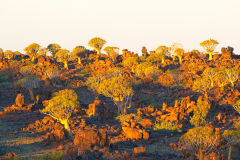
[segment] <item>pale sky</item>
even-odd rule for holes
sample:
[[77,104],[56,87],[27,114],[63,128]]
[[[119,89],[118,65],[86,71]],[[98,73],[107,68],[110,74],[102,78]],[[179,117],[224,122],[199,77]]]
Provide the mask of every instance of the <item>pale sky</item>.
[[175,42],[182,43],[186,51],[194,49],[202,50],[199,43],[207,39],[212,38],[218,40],[220,46],[215,50],[219,51],[221,47],[231,46],[235,48],[235,53],[240,53],[240,0],[117,0],[22,0],[0,0],[0,47],[4,50],[10,49],[14,51],[17,50],[22,52],[26,46],[34,42],[39,44],[44,48],[50,43],[57,43],[64,48],[71,50],[77,45],[83,45],[87,47],[88,41],[94,37],[100,37],[109,42],[105,45],[116,46],[122,49],[126,48],[132,51],[140,52],[142,46],[146,46],[148,50],[154,50],[160,45],[164,45],[169,46]]

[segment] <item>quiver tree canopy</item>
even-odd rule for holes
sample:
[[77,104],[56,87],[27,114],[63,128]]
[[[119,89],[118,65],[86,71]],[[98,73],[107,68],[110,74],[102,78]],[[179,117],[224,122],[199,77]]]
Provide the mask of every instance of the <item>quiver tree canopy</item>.
[[89,42],[88,45],[92,48],[97,51],[97,54],[100,54],[100,52],[103,47],[106,43],[106,41],[98,37],[94,37],[96,38],[92,38]]
[[215,49],[219,43],[217,43],[219,42],[213,39],[208,39],[210,40],[206,40],[201,43],[200,44],[201,48],[202,47],[208,52],[209,56],[209,60],[212,60],[212,53]]
[[48,101],[48,105],[42,110],[42,113],[44,113],[59,121],[60,123],[64,125],[65,129],[70,132],[70,128],[68,123],[68,119],[70,118],[72,113],[77,106],[79,106],[78,97],[74,90],[66,89],[59,91],[54,93],[52,98]]
[[29,55],[32,61],[34,61],[36,57],[38,52],[41,47],[40,45],[36,43],[33,43],[31,44],[24,49],[24,51],[25,51],[27,55]]

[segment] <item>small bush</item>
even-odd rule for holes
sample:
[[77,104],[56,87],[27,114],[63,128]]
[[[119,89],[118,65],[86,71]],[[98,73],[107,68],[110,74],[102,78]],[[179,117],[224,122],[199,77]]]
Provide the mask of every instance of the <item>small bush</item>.
[[116,117],[116,120],[119,120],[121,122],[126,121],[126,120],[131,118],[132,116],[133,118],[134,119],[138,121],[136,122],[141,122],[142,120],[142,118],[141,117],[136,115],[137,114],[130,113],[132,114],[120,115]]
[[1,73],[0,71],[0,88],[6,88],[10,86],[12,84],[9,82],[9,78],[5,73]]
[[164,121],[160,123],[155,123],[153,130],[157,131],[170,132],[182,132],[182,131],[179,126],[172,122],[168,122]]
[[211,106],[207,100],[202,98],[203,97],[199,97],[198,102],[197,100],[197,104],[194,108],[194,112],[193,115],[190,120],[190,123],[196,127],[198,126],[202,126],[206,124],[207,124],[207,122],[206,118],[208,113]]

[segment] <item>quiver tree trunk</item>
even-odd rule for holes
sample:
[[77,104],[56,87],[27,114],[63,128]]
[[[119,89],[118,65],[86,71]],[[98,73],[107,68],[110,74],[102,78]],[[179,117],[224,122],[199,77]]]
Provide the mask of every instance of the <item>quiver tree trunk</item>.
[[33,94],[33,89],[30,87],[26,88],[28,89],[30,97],[32,101],[35,101],[34,92]]
[[65,67],[68,71],[68,62],[66,61],[64,61],[64,69]]
[[81,58],[79,56],[78,58],[78,64],[83,64],[81,62]]
[[96,49],[97,53],[98,56],[100,53],[100,49]]
[[32,62],[36,61],[35,60],[35,56],[33,55],[31,59]]
[[179,63],[182,64],[182,58],[183,57],[179,56],[178,55]]
[[128,95],[125,99],[123,103],[125,104],[123,104],[124,106],[124,114],[127,114],[127,107],[130,108],[131,108],[132,104],[132,94]]
[[211,62],[213,58],[212,53],[212,52],[207,53],[209,54],[209,59]]
[[165,61],[165,57],[163,55],[162,58],[161,62],[163,65]]
[[69,134],[70,132],[70,127],[68,123],[68,119],[62,119],[64,120],[59,120],[60,123],[64,125],[64,127],[68,132]]
[[231,157],[232,147],[233,146],[229,145],[228,156],[228,160],[231,160]]
[[123,115],[124,113],[124,105],[123,101],[119,101],[115,102],[118,108],[118,115]]
[[198,156],[199,160],[204,160],[204,156],[202,148],[201,149],[200,147]]

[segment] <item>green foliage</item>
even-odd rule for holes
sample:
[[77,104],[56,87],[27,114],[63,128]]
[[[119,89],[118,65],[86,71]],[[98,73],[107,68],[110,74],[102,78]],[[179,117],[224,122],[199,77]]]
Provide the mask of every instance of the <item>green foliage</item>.
[[206,40],[201,43],[200,42],[200,46],[204,48],[207,52],[213,52],[218,44],[220,44],[215,40],[210,38],[209,40]]
[[240,73],[239,69],[233,68],[229,68],[231,69],[226,69],[226,79],[231,83],[232,87],[234,87],[234,83],[238,80],[239,74]]
[[238,100],[233,107],[240,115],[240,100]]
[[32,63],[30,63],[26,65],[22,67],[21,67],[19,72],[23,75],[26,76],[26,75],[30,75],[32,72],[34,68],[34,64]]
[[37,76],[33,75],[27,75],[20,79],[15,82],[15,85],[23,85],[27,88],[35,88],[39,87],[39,78]]
[[111,78],[110,78],[101,82],[98,90],[99,94],[102,94],[113,99],[113,100],[117,102],[121,102],[125,99],[124,98],[133,93],[132,87],[130,87],[130,83],[123,77],[113,77]]
[[49,44],[47,47],[47,48],[51,53],[54,58],[55,56],[55,55],[61,48],[61,46],[55,43],[51,43],[53,44]]
[[54,93],[53,96],[53,98],[48,101],[48,105],[42,110],[42,112],[49,115],[55,119],[58,120],[66,119],[70,118],[72,111],[73,113],[74,108],[78,106],[79,104],[79,102],[77,100],[77,94],[72,90],[66,89]]
[[87,74],[91,72],[91,69],[90,68],[86,68],[82,70],[81,69],[80,74]]
[[149,106],[147,105],[158,107],[160,104],[156,98],[155,100],[155,97],[149,94],[142,94],[144,95],[140,95],[141,101],[142,101],[144,105]]
[[8,75],[2,72],[0,72],[0,88],[6,88],[10,86],[12,84],[9,82],[9,78]]
[[127,68],[131,69],[131,71],[134,71],[134,68],[137,64],[138,66],[139,60],[139,58],[137,57],[127,57],[127,58],[123,60],[122,65]]
[[132,116],[133,118],[133,119],[137,121],[137,122],[141,122],[142,120],[143,119],[139,116],[133,113],[130,114],[122,115],[117,116],[115,119],[120,121],[121,122],[126,121],[126,120],[131,118]]
[[70,128],[68,123],[68,119],[70,118],[73,111],[79,104],[77,95],[74,90],[65,89],[54,93],[53,96],[53,98],[48,101],[48,105],[42,110],[42,113],[46,114],[57,120],[62,124],[64,125],[65,129],[69,132],[70,132]]
[[182,131],[178,125],[177,125],[173,122],[168,122],[164,121],[160,123],[155,123],[153,130],[157,131],[168,132],[166,133],[171,132],[182,132]]
[[157,80],[160,75],[162,74],[162,70],[158,69],[158,67],[150,62],[145,62],[138,64],[136,67],[134,72],[136,76],[141,78],[145,78],[149,80]]
[[59,69],[57,68],[47,68],[45,71],[45,76],[46,74],[47,78],[51,79],[55,79],[59,78],[59,77],[61,73]]
[[239,143],[240,135],[240,131],[235,129],[231,129],[229,130],[225,130],[223,134],[222,135],[223,137],[228,143],[233,144]]
[[70,56],[70,54],[69,50],[65,49],[60,49],[55,55],[57,59],[57,61],[62,62],[66,61]]
[[201,126],[206,124],[207,123],[206,118],[207,115],[210,108],[210,104],[209,103],[206,99],[204,101],[201,96],[200,98],[199,96],[198,102],[197,100],[197,104],[194,108],[194,112],[193,115],[190,120],[190,123],[195,126],[198,127],[196,126]]
[[193,84],[193,91],[199,92],[203,94],[207,97],[208,96],[207,94],[208,90],[212,88],[211,85],[211,84],[208,79],[203,78],[199,78],[195,80]]
[[98,37],[93,37],[95,38],[90,39],[88,45],[93,48],[93,49],[97,51],[97,54],[100,54],[100,51],[102,48],[107,42],[104,40]]
[[205,69],[203,73],[204,78],[209,80],[210,82],[211,87],[215,86],[214,85],[215,80],[217,76],[217,70],[214,68],[208,67],[210,68]]
[[190,151],[189,153],[191,153],[195,155],[200,159],[202,159],[202,157],[204,157],[210,154],[215,148],[220,137],[219,135],[216,135],[213,129],[213,128],[206,126],[199,126],[201,127],[196,127],[188,130],[184,135],[180,137],[180,141],[182,144],[182,145],[186,147],[186,149]]
[[25,158],[27,159],[23,158],[24,159],[20,158],[16,158],[19,160],[62,160],[63,155],[63,151],[57,151],[49,154],[45,154],[32,158]]

